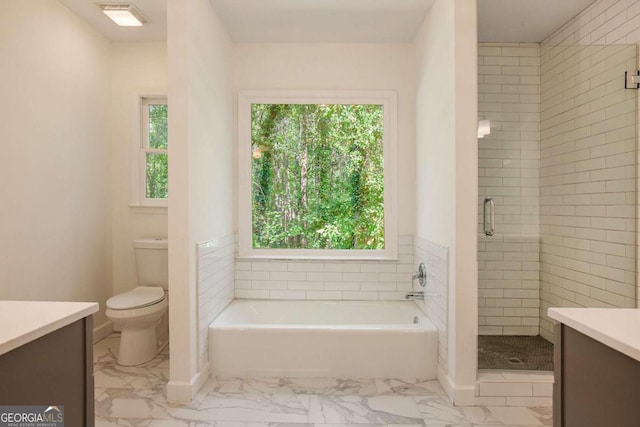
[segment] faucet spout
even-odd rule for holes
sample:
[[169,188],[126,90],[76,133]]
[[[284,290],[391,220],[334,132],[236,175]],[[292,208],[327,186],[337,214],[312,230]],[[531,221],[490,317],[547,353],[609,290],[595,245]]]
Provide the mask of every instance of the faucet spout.
[[405,299],[410,300],[408,299],[415,300],[424,300],[424,292],[420,291],[421,292],[407,292],[405,295]]

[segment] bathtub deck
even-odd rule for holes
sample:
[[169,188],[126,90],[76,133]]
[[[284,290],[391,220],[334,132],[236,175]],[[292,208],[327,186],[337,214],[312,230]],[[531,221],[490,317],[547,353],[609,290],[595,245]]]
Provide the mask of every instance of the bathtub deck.
[[551,408],[503,407],[454,407],[449,403],[437,381],[401,380],[351,380],[330,378],[308,379],[269,378],[265,379],[212,379],[208,381],[192,403],[185,405],[169,404],[166,400],[166,383],[169,375],[168,352],[164,351],[155,359],[142,367],[124,368],[116,366],[118,336],[114,334],[94,346],[96,398],[96,426],[202,427],[209,426],[256,427],[308,427],[362,425],[380,427],[392,424],[419,426],[466,426],[477,425],[490,427],[521,426],[551,426]]

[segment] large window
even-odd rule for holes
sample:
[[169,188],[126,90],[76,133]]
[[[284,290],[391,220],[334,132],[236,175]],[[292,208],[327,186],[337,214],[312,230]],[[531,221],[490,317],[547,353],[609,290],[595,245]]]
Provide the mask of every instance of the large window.
[[166,206],[166,201],[168,197],[168,110],[166,98],[142,98],[141,110],[141,141],[139,155],[139,191],[142,205],[153,206]]
[[240,172],[240,255],[295,258],[354,258],[392,258],[396,256],[395,210],[393,206],[395,174],[395,96],[391,93],[279,93],[241,92],[239,105]]

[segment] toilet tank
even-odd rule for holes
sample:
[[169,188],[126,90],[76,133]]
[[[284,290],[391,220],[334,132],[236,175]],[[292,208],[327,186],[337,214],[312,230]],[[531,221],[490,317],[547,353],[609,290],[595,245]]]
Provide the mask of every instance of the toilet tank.
[[138,286],[160,286],[168,290],[168,241],[165,239],[140,239],[133,242],[135,256]]

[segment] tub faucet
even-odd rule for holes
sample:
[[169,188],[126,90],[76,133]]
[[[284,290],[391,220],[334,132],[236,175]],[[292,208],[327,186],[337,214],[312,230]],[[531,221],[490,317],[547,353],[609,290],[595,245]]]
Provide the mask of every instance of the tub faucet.
[[413,292],[407,292],[405,295],[405,299],[418,300],[424,300],[424,292],[421,291],[417,292],[411,291]]
[[427,278],[426,268],[424,263],[419,263],[419,267],[417,272],[412,274],[412,280],[416,280],[417,279],[421,287],[425,287]]

